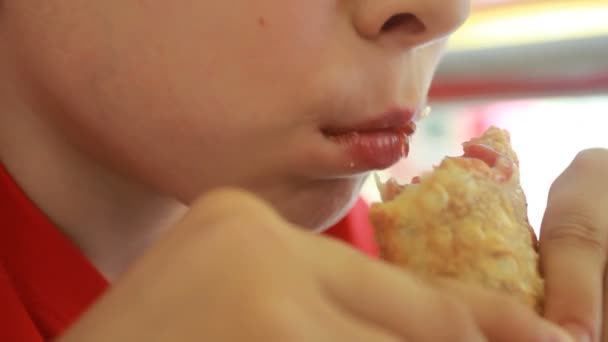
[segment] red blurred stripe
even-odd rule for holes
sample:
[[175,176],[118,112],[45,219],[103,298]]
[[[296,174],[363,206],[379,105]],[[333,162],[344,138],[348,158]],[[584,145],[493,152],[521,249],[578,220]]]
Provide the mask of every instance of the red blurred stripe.
[[608,72],[585,78],[577,79],[528,80],[490,81],[485,80],[457,81],[444,81],[438,80],[431,89],[430,98],[437,100],[453,100],[461,98],[502,96],[549,95],[568,93],[608,91]]

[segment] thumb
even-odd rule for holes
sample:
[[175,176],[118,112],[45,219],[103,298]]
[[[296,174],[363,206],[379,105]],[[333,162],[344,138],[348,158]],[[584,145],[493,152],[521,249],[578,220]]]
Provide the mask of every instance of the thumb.
[[546,282],[546,291],[545,314],[547,318],[569,330],[581,342],[599,341],[601,335],[604,277],[604,270],[606,265],[608,218],[608,189],[603,189],[600,185],[604,183],[601,168],[597,167],[593,152],[587,152],[580,155],[552,186],[546,211],[542,226],[540,244],[541,266]]

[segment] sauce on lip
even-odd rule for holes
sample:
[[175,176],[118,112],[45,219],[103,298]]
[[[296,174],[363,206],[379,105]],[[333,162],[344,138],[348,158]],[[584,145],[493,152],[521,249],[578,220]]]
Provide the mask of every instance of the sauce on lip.
[[393,121],[391,126],[387,126],[381,125],[363,126],[359,129],[345,130],[333,130],[323,132],[326,137],[335,143],[343,147],[348,155],[348,165],[350,169],[365,170],[370,170],[385,169],[393,165],[401,159],[409,156],[410,150],[410,142],[411,136],[416,132],[416,125],[412,120],[402,122]]
[[381,130],[383,131],[363,132],[356,132],[328,137],[334,142],[344,147],[349,156],[350,164],[350,168],[377,169],[383,169],[391,166],[401,159],[408,156],[410,149],[410,136],[398,130]]

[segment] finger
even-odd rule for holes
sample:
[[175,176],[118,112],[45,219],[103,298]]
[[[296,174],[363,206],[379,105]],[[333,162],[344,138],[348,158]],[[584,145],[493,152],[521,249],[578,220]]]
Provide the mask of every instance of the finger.
[[593,247],[585,248],[582,242],[574,242],[577,238],[564,236],[558,237],[562,228],[552,227],[553,233],[547,233],[541,240],[541,261],[545,282],[545,317],[566,328],[581,341],[596,341],[600,327],[602,311],[602,277],[605,261],[604,253]]
[[321,276],[324,281],[326,294],[335,302],[356,317],[392,332],[403,338],[415,341],[486,341],[476,328],[470,314],[463,305],[447,296],[441,296],[429,287],[425,287],[422,283],[391,266],[370,259],[332,240],[320,239],[315,242],[318,248],[331,257],[325,260],[316,260],[317,266],[322,272]]
[[399,279],[377,273],[370,272],[368,280],[364,280],[357,275],[350,280],[357,279],[361,281],[353,282],[347,280],[354,273],[335,273],[334,277],[344,279],[344,283],[340,284],[334,280],[330,282],[327,289],[330,297],[345,310],[361,320],[380,327],[409,340],[424,342],[429,341],[482,342],[487,340],[475,324],[466,306],[449,296],[440,294],[424,287],[424,285],[407,279]]
[[603,322],[601,330],[602,338],[601,342],[608,342],[608,295],[606,295],[608,292],[608,274],[607,272],[604,276],[604,288],[603,309],[603,319],[602,317]]
[[[218,222],[222,222],[228,220],[241,219],[244,217],[249,217],[269,223],[279,223],[284,226],[283,220],[275,210],[266,202],[256,197],[252,194],[239,189],[226,188],[211,191],[202,196],[192,203],[190,211],[186,214],[178,225],[187,220],[189,226],[195,227],[199,230],[204,231],[208,230],[200,227],[212,227]],[[273,224],[268,225],[273,226]]]
[[320,305],[319,312],[313,313],[316,323],[321,316],[323,321],[326,325],[323,341],[329,341],[369,342],[367,341],[382,342],[407,342],[407,341],[385,329],[379,327],[350,314],[351,313],[337,306],[328,299]]
[[[414,341],[486,341],[467,306],[450,296],[445,294],[393,267],[370,259],[348,250],[336,248],[337,242],[322,240],[317,246],[328,254],[327,249],[336,249],[331,253],[332,258],[316,265],[322,270],[328,294],[347,310],[362,318]],[[509,329],[502,328],[495,332],[487,331],[489,335],[496,336],[507,331],[513,336],[513,332],[528,329],[531,324],[510,316],[520,312],[507,311],[497,325],[485,324],[489,330],[507,322]],[[547,323],[535,328],[533,332],[518,332],[517,336],[533,336],[555,337],[554,341],[563,341],[563,333]],[[516,338],[509,341],[528,341]],[[529,341],[541,341],[537,338]]]
[[441,288],[467,303],[481,329],[491,342],[531,341],[552,341],[553,336],[559,337],[554,341],[570,341],[570,337],[562,329],[543,319],[533,310],[506,296],[484,289],[474,287],[450,280],[439,281]]
[[608,169],[608,161],[600,151],[586,151],[578,156],[572,164],[558,179],[551,188],[546,213],[542,224],[540,244],[541,266],[546,282],[546,294],[545,313],[546,317],[557,323],[566,327],[582,341],[599,341],[602,310],[603,276],[606,263],[608,219],[608,187],[604,185],[604,175],[598,175],[597,170]]

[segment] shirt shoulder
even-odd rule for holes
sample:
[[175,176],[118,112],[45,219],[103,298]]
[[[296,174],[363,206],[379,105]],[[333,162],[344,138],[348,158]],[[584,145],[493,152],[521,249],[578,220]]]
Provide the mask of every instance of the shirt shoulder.
[[372,257],[377,257],[379,252],[375,240],[373,228],[369,220],[369,205],[362,199],[358,199],[355,205],[343,219],[325,232],[326,235],[337,239],[349,244],[360,251]]
[[[41,336],[43,340],[55,338],[83,313],[107,288],[108,283],[79,250],[60,231],[28,197],[12,179],[7,170],[0,165],[0,325],[1,334],[8,333],[15,334],[19,332]],[[0,341],[38,341],[23,337],[12,339],[0,335]]]
[[0,302],[2,306],[0,310],[0,341],[14,342],[43,342],[43,339],[34,323],[31,319],[25,307],[13,285],[11,280],[4,267],[0,263]]

